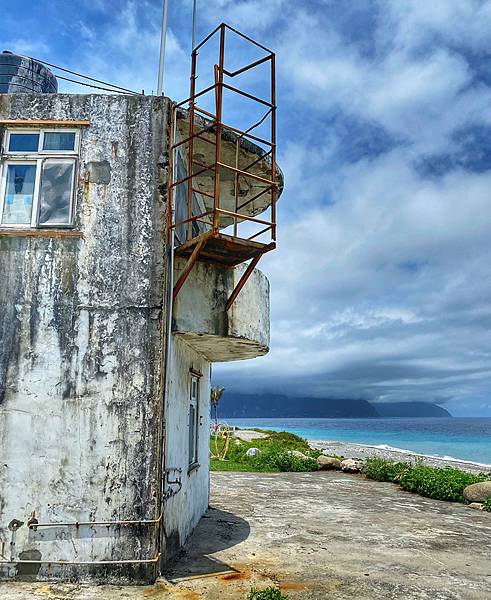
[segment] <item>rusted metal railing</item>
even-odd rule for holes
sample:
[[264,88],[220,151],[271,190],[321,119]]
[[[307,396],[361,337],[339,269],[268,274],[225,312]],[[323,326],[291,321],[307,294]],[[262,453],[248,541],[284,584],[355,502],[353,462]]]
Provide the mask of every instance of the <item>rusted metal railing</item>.
[[[242,251],[235,264],[248,260],[252,261],[226,305],[227,311],[262,255],[276,246],[276,204],[278,193],[276,162],[276,110],[275,55],[272,51],[226,24],[222,23],[194,48],[191,57],[190,97],[173,107],[171,142],[171,167],[169,179],[168,241],[175,245],[176,252],[189,256],[188,262],[174,287],[175,298],[195,264],[206,248],[207,260],[214,261],[213,249],[219,248],[220,243],[227,245],[229,256],[234,253],[234,243],[240,241]],[[224,123],[223,104],[224,89],[267,109],[260,119],[248,128],[242,130]],[[266,54],[258,59],[234,71],[228,70],[225,64],[225,46],[227,34],[237,36]],[[270,98],[266,100],[248,91],[231,85],[229,80],[269,62]],[[214,82],[200,91],[196,89],[198,74],[198,52],[215,36],[219,36],[219,57],[213,69]],[[257,157],[244,167],[240,166],[240,149],[246,145],[246,139],[254,144]],[[225,208],[221,180],[227,170],[233,181],[233,199],[228,198]],[[251,197],[240,198],[240,182],[242,178],[261,187],[257,193],[251,193]],[[214,146],[213,158],[202,160],[196,153],[196,145],[201,142]],[[209,93],[214,93],[214,113],[197,105],[197,100]],[[235,164],[228,164],[223,157],[224,144],[235,144]],[[270,118],[269,137],[265,138],[251,133]],[[255,230],[244,237],[239,236],[239,223],[247,223]],[[270,218],[259,219],[252,215],[270,208]],[[202,186],[203,178],[212,175],[213,187]],[[266,194],[270,198],[258,207],[252,204]],[[182,140],[179,136],[178,124],[188,127]],[[231,224],[231,235],[219,233]],[[250,170],[259,165],[263,167],[259,174]],[[216,250],[216,261],[220,263],[220,251]],[[264,175],[264,164],[270,165]],[[178,176],[180,159],[181,172]],[[200,195],[201,205],[197,207]]]

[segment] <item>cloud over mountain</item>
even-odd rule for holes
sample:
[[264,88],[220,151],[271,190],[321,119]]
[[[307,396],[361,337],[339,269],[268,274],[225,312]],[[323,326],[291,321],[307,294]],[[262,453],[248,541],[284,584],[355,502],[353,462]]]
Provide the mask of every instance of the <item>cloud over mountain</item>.
[[[491,414],[491,62],[490,58],[491,2],[474,0],[396,2],[387,0],[360,0],[356,2],[269,0],[198,0],[198,40],[223,20],[264,42],[278,53],[279,159],[287,184],[279,205],[279,249],[259,263],[271,280],[272,322],[271,352],[265,359],[215,366],[215,379],[229,389],[393,401],[441,401],[455,414]],[[156,89],[161,0],[109,0],[31,3],[32,10],[1,0],[0,8],[5,18],[1,45],[137,89]],[[165,92],[177,100],[187,96],[192,0],[171,4]],[[20,19],[34,35],[17,39],[13,34]]]

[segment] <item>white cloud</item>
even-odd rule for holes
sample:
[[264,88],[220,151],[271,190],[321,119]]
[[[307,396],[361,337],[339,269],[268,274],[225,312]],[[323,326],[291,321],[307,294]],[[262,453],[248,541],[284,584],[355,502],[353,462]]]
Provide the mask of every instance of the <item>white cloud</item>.
[[[491,252],[490,168],[472,169],[473,153],[491,157],[487,143],[465,149],[467,169],[449,163],[441,176],[425,177],[418,166],[430,155],[453,155],[462,151],[459,130],[491,125],[491,92],[486,68],[491,24],[491,1],[466,0],[338,2],[332,0],[303,2],[243,0],[216,0],[198,3],[198,40],[223,20],[278,52],[279,158],[287,186],[279,205],[279,249],[260,262],[272,284],[272,352],[264,359],[216,367],[216,378],[230,387],[327,396],[446,401],[453,411],[491,410],[490,406]],[[78,63],[66,66],[136,89],[155,89],[157,75],[161,2],[128,0],[117,4],[97,0],[96,9],[112,19],[90,20],[82,7],[73,24],[81,34],[74,41]],[[191,1],[187,0],[171,8],[167,45],[166,92],[176,100],[188,96]],[[28,41],[19,42],[26,52],[50,56],[50,40],[40,35],[28,52]]]

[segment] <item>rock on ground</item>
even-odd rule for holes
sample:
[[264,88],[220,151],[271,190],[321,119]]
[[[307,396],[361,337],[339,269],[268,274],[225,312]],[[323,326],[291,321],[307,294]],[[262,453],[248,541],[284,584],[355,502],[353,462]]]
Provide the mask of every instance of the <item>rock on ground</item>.
[[306,460],[310,458],[303,453],[297,450],[293,450],[289,453],[293,456],[302,460]]
[[363,469],[364,464],[362,460],[358,459],[346,459],[341,462],[341,470],[348,473],[360,473]]
[[249,448],[246,453],[246,456],[249,457],[254,457],[260,454],[261,452],[262,451],[258,448]]
[[465,488],[463,494],[465,498],[468,502],[474,502],[481,503],[485,502],[487,498],[491,497],[491,481],[483,481],[485,482],[475,483],[470,485]]
[[317,458],[317,462],[321,470],[341,470],[341,460],[337,458],[321,455]]

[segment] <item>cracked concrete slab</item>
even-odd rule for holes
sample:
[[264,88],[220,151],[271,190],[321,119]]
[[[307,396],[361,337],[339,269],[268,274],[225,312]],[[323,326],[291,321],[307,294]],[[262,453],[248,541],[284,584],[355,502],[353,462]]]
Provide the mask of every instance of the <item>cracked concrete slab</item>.
[[176,561],[155,586],[135,587],[9,583],[0,586],[0,598],[4,600],[57,599],[98,600],[160,598],[187,600],[213,599],[228,600],[245,599],[251,586],[277,585],[293,600],[395,599],[402,600],[488,600],[491,596],[490,549],[491,515],[472,510],[465,506],[427,499],[401,491],[398,487],[336,472],[276,474],[242,473],[212,473],[212,505]]

